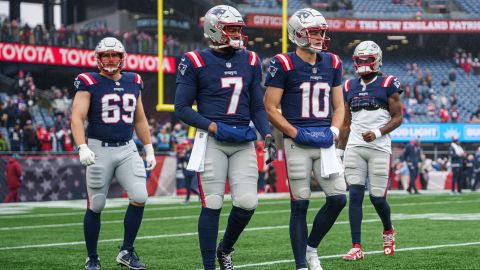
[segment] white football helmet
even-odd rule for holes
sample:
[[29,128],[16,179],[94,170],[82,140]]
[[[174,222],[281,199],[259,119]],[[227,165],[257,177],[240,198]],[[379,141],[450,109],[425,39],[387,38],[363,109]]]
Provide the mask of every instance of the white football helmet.
[[[211,48],[220,48],[231,47],[237,49],[241,49],[245,48],[248,41],[248,37],[244,35],[244,27],[246,26],[241,14],[237,9],[227,5],[218,5],[208,10],[204,17],[204,36],[213,42],[221,45],[210,45]],[[232,35],[228,34],[227,28],[232,26],[241,27],[241,35]]]
[[380,47],[376,43],[372,41],[363,41],[357,45],[354,51],[353,59],[353,63],[357,74],[360,75],[366,75],[374,72],[378,72],[382,65],[382,51]]
[[[111,37],[106,37],[99,42],[95,49],[95,57],[97,61],[98,68],[108,74],[113,74],[120,71],[124,68],[125,59],[127,55],[124,47],[122,43],[118,39]],[[101,56],[105,53],[117,53],[121,54],[121,59],[119,63],[115,66],[105,66],[101,60]]]
[[[291,42],[302,48],[307,48],[314,52],[318,52],[327,50],[330,42],[330,38],[326,36],[328,26],[326,20],[322,14],[318,11],[314,9],[310,8],[305,8],[297,11],[289,18],[288,23],[288,36]],[[313,31],[320,31],[320,38],[316,37],[312,37],[310,33]]]

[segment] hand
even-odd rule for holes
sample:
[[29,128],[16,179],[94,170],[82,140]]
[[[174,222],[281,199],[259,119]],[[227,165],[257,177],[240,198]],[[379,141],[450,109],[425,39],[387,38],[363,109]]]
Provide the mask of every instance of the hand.
[[144,147],[146,156],[145,159],[147,164],[146,165],[146,169],[147,171],[151,171],[156,165],[156,159],[154,154],[154,150],[152,144],[151,144],[144,145]]
[[362,136],[364,140],[364,141],[369,142],[371,142],[375,140],[376,138],[376,136],[374,132],[372,131],[369,131],[362,133]]
[[217,124],[215,122],[211,122],[209,126],[208,127],[208,132],[215,134],[216,134],[217,130]]
[[266,162],[267,165],[276,159],[277,153],[277,149],[275,144],[273,140],[273,138],[269,133],[267,136],[266,134],[264,146],[265,152],[266,150],[268,154],[268,158]]
[[336,147],[338,145],[339,137],[339,132],[340,132],[338,128],[334,126],[331,126],[330,128],[333,134],[333,141]]
[[342,149],[338,149],[338,148],[336,150],[336,154],[341,158],[339,159],[343,160],[344,154],[344,150]]
[[95,163],[95,153],[88,148],[87,144],[82,144],[78,146],[79,152],[79,156],[80,162],[83,166],[87,166],[91,165]]

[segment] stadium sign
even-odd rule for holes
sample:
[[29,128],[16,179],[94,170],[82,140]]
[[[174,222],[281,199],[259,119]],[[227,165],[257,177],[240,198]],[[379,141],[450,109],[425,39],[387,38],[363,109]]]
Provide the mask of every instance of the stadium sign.
[[[392,20],[370,19],[358,19],[336,18],[327,18],[329,31],[340,32],[368,32],[397,33],[480,33],[480,20]],[[282,28],[282,17],[278,15],[260,14],[248,14],[247,19],[247,24],[249,27],[266,28]]]
[[419,137],[422,142],[450,142],[454,136],[456,138],[463,142],[480,142],[480,124],[445,124],[403,124],[391,133],[392,142],[407,142],[415,138]]
[[[93,50],[88,50],[69,48],[31,45],[12,43],[4,43],[0,42],[0,61],[54,65],[96,68],[97,65]],[[136,54],[128,54],[126,61],[126,70],[145,72],[158,72],[158,58],[156,55]],[[176,71],[176,62],[174,57],[165,56],[163,63],[163,71],[167,74],[174,74]]]

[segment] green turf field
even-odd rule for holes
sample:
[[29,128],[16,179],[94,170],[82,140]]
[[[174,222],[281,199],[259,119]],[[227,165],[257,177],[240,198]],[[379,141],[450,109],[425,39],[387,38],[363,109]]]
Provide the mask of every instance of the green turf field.
[[[350,248],[350,231],[348,223],[348,208],[344,209],[337,222],[319,247],[323,269],[480,269],[480,192],[460,195],[390,195],[389,200],[396,232],[397,250],[395,256],[387,257],[382,254],[381,223],[367,197],[364,203],[363,246],[366,253],[364,261],[345,262],[341,258]],[[0,206],[0,269],[83,269],[85,254],[82,225],[84,209],[38,207],[34,204],[22,204],[15,206]],[[136,247],[140,257],[147,265],[148,269],[198,269],[202,267],[196,231],[200,203],[185,204],[151,204],[147,206]],[[289,199],[261,200],[255,215],[236,246],[234,257],[235,269],[295,269],[288,236]],[[123,217],[125,207],[107,208],[102,215],[102,224],[99,247],[102,269],[120,269],[114,263],[123,235]],[[311,201],[308,220],[310,224],[316,212],[323,203],[325,198],[316,198]],[[220,229],[224,230],[231,204],[227,201],[220,222]],[[14,209],[23,209],[23,213],[7,214]]]

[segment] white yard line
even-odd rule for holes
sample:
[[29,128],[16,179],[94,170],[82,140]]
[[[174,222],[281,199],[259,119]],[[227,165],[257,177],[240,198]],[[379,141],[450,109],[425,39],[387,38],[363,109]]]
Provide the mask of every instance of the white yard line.
[[[468,243],[447,244],[418,247],[400,248],[396,249],[395,252],[409,251],[420,250],[428,250],[444,248],[451,247],[458,247],[465,246],[480,245],[480,242],[466,242]],[[276,260],[278,261],[273,261],[257,263],[248,264],[240,265],[235,265],[235,268],[246,268],[264,266],[268,266],[278,264],[294,263],[294,260]],[[339,254],[335,255],[320,256],[319,258],[324,259],[339,258],[344,256],[346,254]],[[383,250],[364,252],[365,255],[372,254],[382,254]]]

